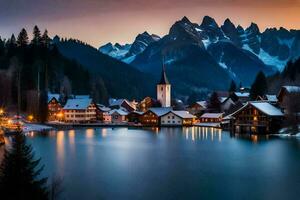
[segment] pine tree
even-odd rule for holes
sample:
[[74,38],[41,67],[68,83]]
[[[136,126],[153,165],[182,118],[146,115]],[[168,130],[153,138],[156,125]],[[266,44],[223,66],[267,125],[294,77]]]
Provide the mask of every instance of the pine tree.
[[256,100],[258,96],[264,96],[266,93],[268,89],[267,82],[267,80],[263,72],[261,70],[257,75],[255,80],[252,85],[250,91],[250,97],[252,100]]
[[229,90],[230,93],[235,92],[236,92],[237,88],[236,83],[232,80],[230,85]]
[[47,178],[39,178],[40,175],[44,167],[39,167],[40,159],[34,160],[34,154],[30,145],[26,144],[26,140],[25,136],[21,134],[17,134],[14,138],[11,149],[5,149],[4,157],[0,167],[0,189],[1,199],[8,199],[21,200],[25,199],[36,200],[41,200],[48,199],[48,191],[46,186]]
[[17,41],[17,45],[21,47],[27,46],[29,42],[27,31],[23,28],[19,34],[18,37]]
[[31,42],[33,45],[38,46],[40,45],[41,41],[41,33],[37,25],[35,27],[34,25],[33,34],[33,38]]
[[50,38],[49,38],[47,29],[46,29],[43,34],[41,40],[41,44],[45,47],[49,47],[50,43]]
[[208,103],[208,108],[210,112],[215,112],[217,113],[221,111],[221,102],[220,102],[218,94],[215,92],[213,92],[210,97]]

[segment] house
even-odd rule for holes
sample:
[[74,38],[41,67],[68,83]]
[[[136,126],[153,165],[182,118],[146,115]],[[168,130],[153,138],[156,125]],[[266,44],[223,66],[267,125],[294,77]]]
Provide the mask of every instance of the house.
[[121,109],[114,109],[109,112],[109,114],[111,117],[111,123],[122,123],[126,122],[126,117],[128,114],[128,112],[123,109],[119,108]]
[[248,92],[234,92],[233,94],[237,99],[243,103],[247,103],[245,102],[250,101],[250,93]]
[[262,97],[260,96],[257,97],[257,101],[266,101],[272,104],[276,104],[278,101],[277,96],[275,95],[271,95],[267,94]]
[[233,126],[235,132],[244,133],[242,132],[257,133],[276,133],[281,126],[283,119],[284,113],[283,115],[282,111],[268,102],[258,101],[254,101],[246,103],[242,108],[230,115],[235,118]]
[[167,113],[161,116],[161,126],[190,126],[194,124],[196,117],[196,116],[190,114],[189,112],[185,111],[174,111],[172,110]]
[[48,120],[50,121],[61,120],[60,115],[58,115],[62,110],[62,106],[59,100],[61,95],[57,94],[48,93]]
[[136,110],[136,107],[135,103],[133,103],[129,101],[126,99],[111,99],[113,98],[109,99],[109,107],[112,109],[118,109],[122,108],[126,109],[127,112],[131,112],[135,110]]
[[228,112],[232,107],[233,105],[234,107],[235,103],[232,99],[233,98],[228,97],[224,99],[221,99],[221,111],[224,112]]
[[297,94],[300,94],[300,86],[282,86],[277,96],[278,102],[278,103],[283,110],[285,110],[287,106],[286,104],[289,102],[285,102],[288,100],[289,96]]
[[207,108],[207,102],[205,101],[198,101],[192,104],[193,105],[188,106],[187,111],[193,115],[195,115],[199,117],[202,115]]
[[205,114],[201,115],[200,120],[201,123],[219,123],[221,122],[223,117],[223,113],[203,113]]
[[142,112],[144,112],[148,110],[149,110],[149,108],[153,107],[157,107],[161,106],[160,102],[155,99],[154,99],[150,97],[146,97],[137,105],[137,109]]
[[136,123],[135,124],[140,122],[140,118],[143,114],[143,112],[137,111],[132,111],[134,112],[130,112],[127,116],[127,121],[132,123]]
[[159,107],[157,108],[151,108],[147,111],[141,115],[140,120],[141,123],[145,126],[159,126],[160,124],[161,116],[165,115],[167,113],[173,109],[170,107]]
[[97,108],[96,110],[97,116],[97,120],[101,121],[105,123],[110,123],[111,121],[111,115],[109,115],[109,111],[111,111],[111,109],[100,104],[97,104]]
[[84,99],[68,99],[66,104],[63,109],[64,114],[64,118],[66,122],[75,123],[87,123],[96,121],[96,106],[93,102],[92,99],[86,98],[82,98]]

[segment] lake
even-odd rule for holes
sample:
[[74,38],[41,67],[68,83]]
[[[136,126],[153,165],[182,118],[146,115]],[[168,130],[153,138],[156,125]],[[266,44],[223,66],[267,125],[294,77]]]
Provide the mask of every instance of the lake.
[[233,136],[228,132],[212,128],[190,127],[192,128],[155,128],[151,129],[109,128],[82,129],[63,131],[52,131],[45,133],[28,133],[28,142],[32,144],[37,156],[42,157],[42,162],[45,166],[44,175],[50,177],[56,174],[63,178],[64,192],[61,198],[74,200],[89,199],[209,199],[300,199],[300,139],[292,138],[245,136]]

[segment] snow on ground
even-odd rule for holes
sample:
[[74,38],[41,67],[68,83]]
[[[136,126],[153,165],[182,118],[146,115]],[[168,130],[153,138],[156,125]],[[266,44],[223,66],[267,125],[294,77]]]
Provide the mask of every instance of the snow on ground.
[[269,65],[277,67],[278,70],[281,71],[283,70],[287,62],[287,60],[281,60],[277,57],[279,56],[272,56],[268,54],[268,53],[261,48],[259,54],[254,53],[252,49],[250,48],[248,44],[244,44],[242,48],[249,51],[254,54],[258,57],[267,65]]
[[39,124],[35,124],[25,123],[23,129],[24,132],[39,131],[50,130],[54,128],[49,126]]

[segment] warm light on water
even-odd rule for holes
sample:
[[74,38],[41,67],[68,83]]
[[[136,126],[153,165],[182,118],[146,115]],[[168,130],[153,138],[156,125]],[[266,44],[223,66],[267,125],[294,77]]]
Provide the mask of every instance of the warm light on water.
[[286,199],[297,199],[300,195],[300,140],[295,138],[280,138],[236,135],[232,135],[219,129],[199,127],[191,127],[187,128],[151,128],[139,129],[117,128],[94,128],[60,131],[40,134],[31,132],[28,136],[28,142],[32,144],[37,156],[42,157],[42,162],[45,166],[44,174],[48,176],[55,174],[62,176],[64,183],[64,199],[80,200],[85,199],[192,199]]

